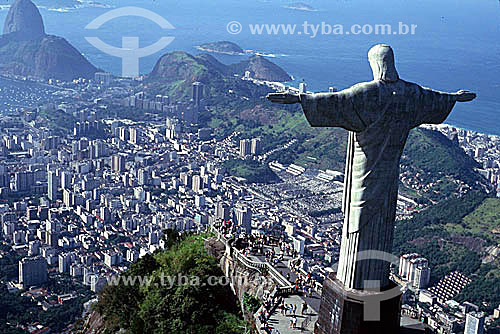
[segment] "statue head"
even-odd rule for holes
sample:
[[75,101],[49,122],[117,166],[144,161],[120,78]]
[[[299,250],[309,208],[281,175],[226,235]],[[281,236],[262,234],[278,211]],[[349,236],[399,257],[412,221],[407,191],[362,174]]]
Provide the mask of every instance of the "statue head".
[[374,46],[369,50],[368,55],[370,65],[372,69],[374,80],[381,80],[390,82],[397,81],[399,78],[395,65],[394,54],[392,49],[389,45],[383,44],[379,44]]

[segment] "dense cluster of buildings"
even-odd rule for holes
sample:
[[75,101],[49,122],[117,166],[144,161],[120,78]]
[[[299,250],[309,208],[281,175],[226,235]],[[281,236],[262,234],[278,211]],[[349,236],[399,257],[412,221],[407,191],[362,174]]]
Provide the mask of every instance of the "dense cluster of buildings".
[[497,195],[500,196],[500,137],[498,136],[479,133],[471,130],[460,129],[449,125],[435,125],[427,127],[441,132],[458,145],[460,145],[466,153],[480,163],[480,167],[476,170],[485,177],[496,191]]
[[[0,195],[9,200],[0,206],[1,233],[4,240],[22,257],[19,263],[19,276],[9,284],[27,289],[40,286],[58,275],[67,276],[97,292],[104,287],[109,278],[119,275],[140,257],[166,247],[165,230],[204,231],[214,224],[232,220],[239,233],[283,236],[301,258],[300,269],[319,283],[332,271],[329,267],[337,262],[340,249],[343,215],[340,209],[342,205],[343,175],[340,171],[305,168],[296,164],[284,165],[277,161],[267,162],[270,152],[293,147],[295,140],[265,152],[261,138],[242,139],[240,134],[234,133],[227,138],[216,140],[211,129],[197,126],[199,114],[205,107],[204,84],[193,82],[189,101],[174,101],[164,94],[149,98],[145,92],[135,93],[126,82],[116,83],[107,73],[97,73],[95,80],[99,87],[81,82],[72,84],[94,98],[84,102],[73,97],[50,105],[48,109],[73,115],[77,120],[73,125],[73,131],[65,136],[56,135],[41,121],[36,111],[25,111],[21,122],[7,118],[3,119],[0,148]],[[448,303],[468,281],[458,273],[453,273],[428,291],[431,268],[427,260],[418,254],[407,254],[401,257],[397,279],[420,297],[417,306],[405,307],[405,314],[436,328],[449,328],[451,333],[458,328],[466,328],[467,333],[481,333],[485,317],[469,306],[458,316],[444,310],[443,304]],[[483,164],[481,171],[496,187],[500,182],[499,142],[497,138],[441,126],[440,131],[456,139],[463,148]],[[253,159],[267,164],[280,178],[279,182],[271,184],[247,184],[227,174],[223,164],[229,159]],[[145,123],[106,114],[107,104],[118,100],[122,106],[155,113],[156,117]],[[412,216],[416,203],[400,195],[397,208],[398,218]],[[298,91],[307,92],[306,84],[301,84]],[[266,83],[275,88],[276,83]]]
[[192,85],[192,95],[190,101],[185,102],[183,101],[179,101],[175,102],[168,97],[170,96],[157,95],[153,98],[148,98],[144,92],[140,92],[124,98],[122,103],[124,107],[129,107],[146,110],[162,111],[167,115],[178,119],[187,123],[197,123],[198,121],[200,111],[204,108],[204,85],[199,82],[194,82]]
[[414,253],[412,254],[406,254],[400,257],[399,270],[399,277],[404,280],[410,283],[412,287],[418,289],[422,289],[426,288],[430,280],[430,271],[429,264],[427,259],[420,256],[419,254]]
[[398,272],[393,274],[393,279],[403,287],[403,298],[402,315],[406,317],[407,325],[424,325],[438,333],[444,333],[448,334],[455,333],[478,334],[485,333],[485,324],[500,318],[500,305],[494,313],[489,315],[484,312],[480,312],[480,307],[468,302],[460,303],[454,300],[466,286],[473,282],[470,278],[457,271],[449,273],[433,286],[428,288],[430,276],[429,261],[417,253],[403,254],[400,258]]

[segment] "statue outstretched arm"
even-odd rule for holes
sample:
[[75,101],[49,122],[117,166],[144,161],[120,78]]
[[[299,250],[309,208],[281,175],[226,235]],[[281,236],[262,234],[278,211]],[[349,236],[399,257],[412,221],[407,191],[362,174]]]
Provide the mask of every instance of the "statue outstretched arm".
[[471,101],[475,99],[477,95],[474,93],[470,91],[466,90],[460,90],[455,93],[454,93],[457,102],[467,102]]
[[366,128],[366,124],[362,120],[359,115],[359,110],[364,108],[362,99],[353,88],[349,88],[340,92],[328,93],[300,94],[296,94],[288,92],[268,94],[267,99],[274,103],[289,104],[300,103],[307,119],[312,127],[340,127],[350,131],[359,132]]
[[422,124],[440,124],[444,122],[454,107],[456,102],[466,102],[471,101],[477,97],[475,93],[465,90],[460,90],[454,93],[441,92],[427,88],[419,87],[418,96],[416,100],[416,108],[415,119],[413,123],[413,127],[416,127]]
[[300,103],[301,99],[300,94],[291,93],[287,91],[286,92],[272,93],[268,94],[267,97],[268,100],[273,103],[284,104],[291,104]]

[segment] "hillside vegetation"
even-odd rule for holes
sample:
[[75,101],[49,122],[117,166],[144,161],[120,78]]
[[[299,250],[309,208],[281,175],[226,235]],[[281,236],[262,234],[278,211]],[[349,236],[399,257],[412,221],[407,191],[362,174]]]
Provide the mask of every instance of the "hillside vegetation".
[[234,159],[228,160],[224,163],[224,166],[229,173],[234,176],[246,179],[246,182],[253,183],[270,183],[274,181],[278,181],[279,179],[277,176],[267,165],[259,163],[260,162],[250,159]]
[[159,59],[149,76],[146,86],[154,94],[159,93],[179,99],[190,99],[192,83],[198,81],[205,84],[205,94],[208,105],[214,105],[224,100],[233,99],[237,101],[246,100],[241,97],[252,100],[261,99],[271,90],[264,86],[258,86],[248,81],[239,79],[248,69],[252,76],[263,80],[284,81],[291,79],[285,71],[278,66],[263,57],[254,56],[242,62],[230,65],[225,65],[209,54],[192,55],[182,51],[175,51],[164,55]]
[[487,198],[472,212],[463,218],[463,224],[447,224],[445,227],[448,232],[454,234],[467,234],[477,236],[489,241],[492,244],[500,243],[500,199],[496,198]]
[[[151,278],[150,284],[124,284],[124,279],[120,279],[120,284],[106,287],[100,295],[95,311],[103,318],[105,329],[104,333],[114,333],[122,328],[128,333],[141,333],[232,334],[243,334],[244,322],[237,313],[240,309],[229,285],[217,284],[210,284],[209,277],[222,277],[223,273],[219,267],[216,258],[209,256],[204,249],[204,235],[196,235],[172,244],[168,250],[145,256],[131,266],[121,277],[132,277]],[[174,284],[169,284],[169,278],[175,278]],[[188,278],[185,282],[181,281],[180,276]],[[174,240],[170,231],[170,240]]]
[[485,193],[477,192],[472,192],[461,198],[452,197],[439,203],[416,215],[410,220],[397,222],[394,237],[394,254],[399,255],[416,252],[427,258],[431,269],[431,285],[435,284],[438,280],[448,273],[457,270],[472,278],[472,283],[456,298],[460,301],[468,301],[480,305],[485,300],[488,304],[482,308],[491,312],[500,302],[500,268],[498,259],[488,264],[483,264],[482,260],[486,246],[497,244],[491,240],[492,234],[484,231],[493,225],[497,226],[500,222],[497,215],[499,207],[491,208],[498,203],[498,199],[486,197]]

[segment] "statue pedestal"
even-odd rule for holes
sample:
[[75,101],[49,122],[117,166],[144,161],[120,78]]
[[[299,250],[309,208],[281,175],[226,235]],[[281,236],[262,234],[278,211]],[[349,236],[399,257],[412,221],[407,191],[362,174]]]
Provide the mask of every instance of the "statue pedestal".
[[400,329],[400,314],[401,292],[396,284],[391,282],[392,286],[378,291],[352,290],[346,290],[341,282],[336,279],[336,273],[332,273],[325,281],[323,285],[322,295],[318,320],[315,325],[315,334],[386,334],[399,333]]

